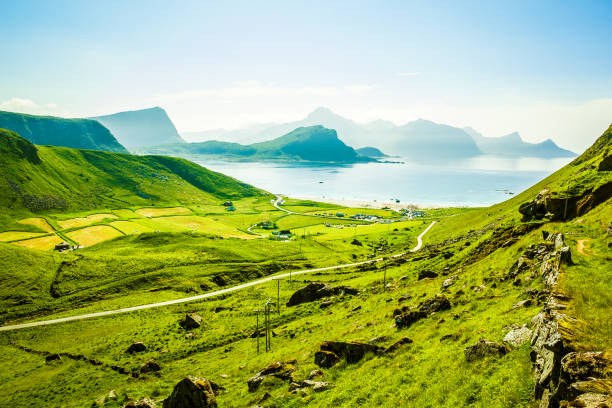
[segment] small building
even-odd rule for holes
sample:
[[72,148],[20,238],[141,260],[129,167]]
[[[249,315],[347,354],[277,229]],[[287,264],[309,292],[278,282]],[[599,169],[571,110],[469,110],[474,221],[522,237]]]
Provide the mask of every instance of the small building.
[[69,250],[71,249],[71,245],[70,244],[66,242],[61,242],[63,243],[57,244],[55,245],[54,250],[59,251]]
[[223,203],[223,206],[228,207],[232,207],[233,205],[232,201],[227,201]]
[[291,231],[289,230],[282,230],[278,233],[281,235],[291,235]]
[[225,209],[228,211],[234,211],[236,210],[234,206],[230,206]]
[[336,215],[336,217],[344,217],[345,215],[345,214],[341,212],[337,212]]

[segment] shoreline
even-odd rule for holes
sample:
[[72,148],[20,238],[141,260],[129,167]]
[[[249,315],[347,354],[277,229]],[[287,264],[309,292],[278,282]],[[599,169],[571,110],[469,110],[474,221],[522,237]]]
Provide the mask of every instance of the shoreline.
[[350,208],[359,208],[382,209],[383,207],[387,207],[393,210],[408,209],[408,208],[417,209],[451,208],[478,208],[484,206],[456,205],[446,204],[426,205],[407,203],[398,203],[390,201],[374,201],[370,200],[348,199],[322,198],[318,197],[295,195],[281,195],[287,198],[303,200],[307,200],[333,204]]

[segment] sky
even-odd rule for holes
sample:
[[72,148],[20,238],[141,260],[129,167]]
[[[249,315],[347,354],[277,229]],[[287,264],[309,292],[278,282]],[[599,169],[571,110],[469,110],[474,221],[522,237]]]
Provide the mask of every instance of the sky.
[[0,1],[0,51],[3,57],[0,67],[0,110],[74,117],[85,117],[159,105],[166,110],[180,132],[219,128],[234,129],[252,124],[298,120],[321,105],[360,123],[382,118],[400,124],[421,118],[460,127],[469,126],[492,138],[518,130],[526,141],[536,142],[551,138],[562,146],[579,152],[592,143],[612,122],[612,1],[435,1],[179,1],[22,1]]

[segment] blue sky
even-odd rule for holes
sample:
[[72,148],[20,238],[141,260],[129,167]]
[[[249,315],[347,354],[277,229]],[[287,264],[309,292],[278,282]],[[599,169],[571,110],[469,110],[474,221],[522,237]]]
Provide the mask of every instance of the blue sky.
[[319,105],[361,122],[382,117],[400,124],[421,117],[458,126],[469,125],[492,137],[518,130],[527,140],[538,141],[551,137],[568,148],[583,149],[612,121],[612,1],[415,2],[305,1],[160,2],[150,1],[1,1],[0,49],[4,58],[0,68],[0,109],[73,116],[86,116],[158,105],[164,107],[181,131],[238,127],[251,123],[300,119]]

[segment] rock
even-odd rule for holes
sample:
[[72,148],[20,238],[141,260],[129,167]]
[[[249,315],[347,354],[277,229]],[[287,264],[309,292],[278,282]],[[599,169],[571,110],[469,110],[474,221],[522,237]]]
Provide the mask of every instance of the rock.
[[325,309],[332,305],[333,305],[334,302],[330,300],[331,301],[325,301],[320,303],[319,308],[321,309]]
[[201,324],[202,319],[200,315],[196,313],[192,313],[185,316],[179,323],[180,326],[184,329],[189,330],[198,328],[202,325]]
[[512,306],[512,309],[516,309],[524,307],[528,307],[532,305],[532,303],[533,303],[531,299],[525,299],[527,300],[522,300],[516,303]]
[[419,310],[412,310],[395,316],[395,324],[398,329],[410,327],[414,323],[421,319],[427,317],[427,313]]
[[351,242],[352,245],[361,246],[363,245],[360,241],[355,238]]
[[309,374],[308,378],[311,379],[315,378],[316,377],[324,375],[323,371],[319,369],[313,369]]
[[263,403],[272,397],[270,393],[269,392],[265,392],[264,394],[258,402],[258,404],[262,404]]
[[457,275],[452,275],[452,276],[448,278],[443,281],[441,286],[441,290],[444,290],[451,286],[455,283],[455,281],[459,279]]
[[296,370],[295,361],[288,361],[286,362],[273,362],[261,370],[254,376],[250,378],[247,382],[249,392],[253,392],[257,390],[265,378],[269,376],[275,377],[284,380],[293,381],[291,374]]
[[163,401],[163,408],[200,408],[217,407],[215,388],[219,388],[216,384],[204,378],[194,377],[187,377],[176,384],[170,396]]
[[362,307],[361,306],[358,306],[354,307],[352,310],[351,308],[351,312],[355,312],[359,310],[361,310]]
[[157,408],[157,406],[154,401],[150,399],[145,397],[136,401],[133,401],[129,402],[122,407],[126,408]]
[[315,384],[313,386],[313,391],[318,392],[320,392],[328,389],[332,387],[333,385],[332,383],[326,382],[315,382]]
[[612,171],[612,155],[608,155],[602,159],[598,166],[598,171]]
[[333,366],[340,360],[339,356],[332,352],[320,350],[315,353],[314,358],[314,363],[318,366],[322,368],[329,368]]
[[504,338],[503,341],[515,347],[518,347],[530,340],[533,332],[524,324],[521,328],[515,328],[509,331]]
[[331,352],[342,358],[343,356],[349,364],[358,362],[364,357],[366,353],[378,353],[382,351],[382,347],[366,343],[356,342],[326,341],[320,345],[321,351],[326,351]]
[[573,264],[570,247],[565,246],[567,247],[563,247],[558,250],[559,262],[567,265],[571,265]]
[[384,342],[388,340],[388,337],[386,336],[379,336],[372,338],[369,341],[368,339],[368,343],[372,344],[373,343],[377,343]]
[[562,401],[560,407],[563,408],[612,408],[612,396],[603,394],[593,393],[589,392],[578,396],[577,398],[570,402]]
[[487,356],[502,356],[506,354],[509,350],[508,346],[503,344],[483,339],[481,339],[476,343],[465,348],[464,353],[466,360],[470,362],[473,361],[485,358]]
[[609,372],[612,377],[612,361],[606,359],[603,352],[570,352],[561,359],[562,374],[568,383],[572,383],[585,380],[591,377],[596,378],[606,378]]
[[126,351],[126,352],[131,354],[139,352],[142,352],[146,350],[146,346],[141,342],[133,342],[128,348]]
[[144,373],[160,371],[161,367],[158,363],[153,360],[150,360],[146,362],[140,367],[140,372],[144,374]]
[[451,307],[450,301],[443,295],[439,294],[435,296],[426,300],[419,305],[419,310],[428,314],[440,311],[449,310]]
[[45,361],[48,363],[54,361],[60,360],[61,358],[59,354],[55,353],[52,353],[45,356]]
[[438,274],[430,270],[421,270],[418,275],[417,280],[421,280],[427,278],[435,278],[439,275]]
[[358,290],[344,286],[333,287],[322,283],[311,283],[306,286],[294,292],[286,304],[288,307],[317,300],[326,297],[337,295],[341,296],[346,294],[351,295],[358,295]]
[[393,352],[405,344],[409,344],[413,342],[414,341],[407,337],[403,337],[386,348],[384,351],[385,354]]
[[116,400],[117,398],[116,392],[114,390],[110,390],[107,397],[105,398],[108,400]]

